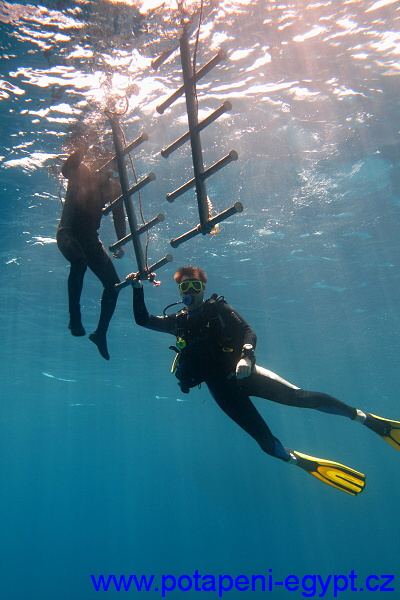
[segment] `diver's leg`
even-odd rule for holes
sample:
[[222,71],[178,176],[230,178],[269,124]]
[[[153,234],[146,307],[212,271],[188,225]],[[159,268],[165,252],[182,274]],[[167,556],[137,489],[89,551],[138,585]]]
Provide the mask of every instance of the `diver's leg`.
[[216,402],[223,411],[246,432],[256,440],[264,452],[287,462],[291,459],[290,453],[286,450],[278,439],[274,436],[266,423],[261,416],[248,396],[239,389],[235,382],[219,381],[214,380],[206,382],[210,392]]
[[86,269],[86,264],[80,261],[73,261],[71,264],[70,272],[68,280],[68,285],[69,307],[70,319],[68,327],[71,331],[71,334],[75,336],[85,336],[86,333],[81,320],[80,299],[83,286],[83,282]]
[[256,365],[252,373],[249,377],[238,381],[239,386],[250,396],[254,396],[266,399],[283,405],[302,408],[310,408],[323,412],[345,416],[354,420],[357,414],[357,410],[332,396],[323,393],[304,390],[290,383],[274,373]]
[[274,373],[256,365],[254,371],[248,378],[239,381],[239,386],[250,395],[263,398],[289,406],[304,408],[311,408],[323,412],[344,416],[359,422],[382,437],[387,442],[395,448],[400,451],[400,422],[382,418],[352,407],[329,395],[322,393],[303,390],[284,380]]
[[270,455],[289,463],[294,464],[330,486],[355,496],[362,491],[365,485],[365,476],[361,473],[339,463],[309,456],[283,446],[279,440],[274,436],[265,422],[254,406],[249,397],[245,395],[234,382],[229,383],[218,381],[206,381],[207,385],[212,395],[222,410],[243,429],[253,437],[264,451]]
[[98,237],[91,242],[89,257],[89,266],[102,283],[104,288],[101,300],[101,310],[98,325],[95,331],[89,335],[89,339],[96,344],[102,357],[109,361],[110,357],[108,351],[106,334],[117,303],[118,293],[115,288],[115,284],[119,283],[119,279],[117,273],[110,257]]
[[68,326],[73,336],[84,336],[86,332],[83,327],[81,319],[80,301],[83,285],[84,277],[87,267],[87,261],[85,253],[82,247],[76,238],[66,230],[62,229],[57,232],[57,245],[64,256],[70,263],[70,271],[68,279],[68,297],[70,320]]

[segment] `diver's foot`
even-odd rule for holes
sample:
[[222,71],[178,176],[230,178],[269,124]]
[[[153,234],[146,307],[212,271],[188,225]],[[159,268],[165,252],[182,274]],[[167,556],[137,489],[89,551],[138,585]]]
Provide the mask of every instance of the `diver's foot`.
[[366,415],[365,426],[367,427],[379,435],[388,443],[398,450],[400,450],[400,422],[386,419],[377,416],[370,413],[365,413]]
[[101,355],[105,360],[109,360],[110,356],[108,352],[106,334],[101,334],[96,331],[94,332],[88,336],[91,341],[98,347],[99,352]]
[[69,322],[68,328],[70,329],[72,335],[75,336],[79,337],[87,335],[86,334],[86,332],[84,328],[80,319],[79,320],[71,319]]

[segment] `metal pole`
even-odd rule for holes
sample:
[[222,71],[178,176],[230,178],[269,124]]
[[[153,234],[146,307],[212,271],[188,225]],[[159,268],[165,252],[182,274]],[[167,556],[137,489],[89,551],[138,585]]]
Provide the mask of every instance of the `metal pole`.
[[129,184],[123,153],[123,147],[117,122],[112,116],[108,114],[111,124],[118,168],[120,179],[122,193],[125,207],[131,232],[134,249],[138,266],[138,270],[140,277],[144,279],[147,278],[147,273],[144,254],[141,243],[140,237],[137,233],[138,226],[133,204],[129,192]]
[[203,233],[207,233],[211,229],[208,225],[209,211],[206,188],[202,175],[204,170],[200,137],[198,130],[198,113],[196,99],[194,74],[191,60],[189,42],[185,31],[180,38],[180,48],[186,103],[191,144],[193,165],[196,184],[196,189],[200,223]]

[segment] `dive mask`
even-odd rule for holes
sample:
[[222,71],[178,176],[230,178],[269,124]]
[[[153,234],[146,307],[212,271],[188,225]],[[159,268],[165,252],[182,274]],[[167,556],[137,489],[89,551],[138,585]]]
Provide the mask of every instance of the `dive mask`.
[[198,280],[185,280],[179,284],[179,289],[183,294],[187,294],[190,290],[194,290],[191,292],[197,294],[200,293],[203,289],[203,282]]

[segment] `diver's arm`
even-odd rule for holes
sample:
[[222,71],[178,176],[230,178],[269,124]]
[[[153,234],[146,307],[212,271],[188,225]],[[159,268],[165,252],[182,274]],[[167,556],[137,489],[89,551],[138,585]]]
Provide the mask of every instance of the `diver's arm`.
[[83,144],[82,146],[68,157],[64,163],[61,170],[62,174],[65,178],[70,179],[73,175],[80,165],[88,149],[88,144]]
[[[113,222],[116,235],[118,240],[120,240],[126,236],[126,223],[124,207],[124,204],[121,200],[112,211]],[[122,192],[119,182],[115,178],[111,177],[107,180],[107,184],[103,186],[104,204],[110,203],[119,198]]]
[[74,228],[79,219],[79,215],[80,205],[84,203],[87,188],[91,175],[88,167],[81,162],[87,150],[87,145],[83,145],[66,159],[62,167],[62,175],[68,180],[68,184],[65,199],[63,203],[63,209],[59,227]]
[[143,288],[140,283],[140,287],[134,286],[133,284],[133,310],[136,323],[140,326],[153,330],[177,335],[177,322],[176,315],[157,316],[149,315],[144,300],[144,293]]
[[223,309],[223,319],[227,318],[229,328],[232,332],[234,337],[242,346],[241,357],[236,366],[236,378],[240,379],[248,377],[251,373],[255,362],[255,358],[254,354],[257,341],[257,337],[254,330],[250,326],[237,311],[228,305],[224,304],[221,308]]
[[[118,240],[120,240],[126,236],[126,224],[124,208],[122,203],[118,204],[112,212],[112,213],[115,232]],[[116,258],[121,258],[124,254],[124,250],[122,245],[112,254]]]
[[251,345],[255,351],[257,340],[256,333],[240,314],[232,307],[227,304],[221,304],[220,309],[222,317],[226,321],[228,330],[231,337],[235,338],[238,342],[242,344],[242,348],[246,344]]
[[122,203],[118,204],[112,212],[114,227],[118,240],[123,239],[126,235],[126,224],[124,208]]

